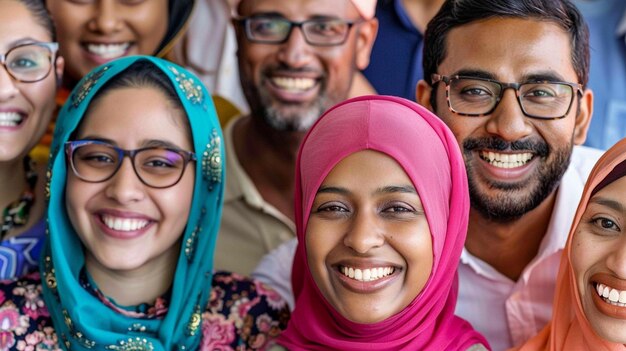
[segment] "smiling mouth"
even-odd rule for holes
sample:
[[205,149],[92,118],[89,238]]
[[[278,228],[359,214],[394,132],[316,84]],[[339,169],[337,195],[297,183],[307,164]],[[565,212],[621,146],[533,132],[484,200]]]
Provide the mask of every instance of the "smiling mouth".
[[491,151],[481,151],[479,154],[481,159],[487,162],[495,167],[508,169],[511,168],[515,168],[523,166],[529,162],[534,158],[533,154],[528,152],[522,153],[508,153],[504,154]]
[[141,230],[149,224],[149,220],[134,218],[125,218],[117,217],[106,215],[101,215],[100,217],[105,226],[112,230],[126,232]]
[[0,112],[0,127],[15,127],[21,124],[24,119],[22,115],[16,112]]
[[622,307],[626,307],[626,291],[615,289],[600,283],[595,283],[595,290],[599,297],[604,301],[609,304],[616,306]]
[[318,80],[311,78],[301,78],[283,77],[278,76],[270,78],[273,85],[283,90],[287,91],[291,93],[301,93],[310,90],[316,86]]
[[344,266],[340,266],[339,271],[348,278],[363,282],[374,281],[381,279],[390,275],[394,273],[396,269],[393,267],[379,267],[364,269],[362,269]]
[[101,44],[89,43],[85,44],[85,48],[89,53],[100,57],[104,59],[112,59],[124,56],[130,45],[127,41],[126,43],[106,44]]

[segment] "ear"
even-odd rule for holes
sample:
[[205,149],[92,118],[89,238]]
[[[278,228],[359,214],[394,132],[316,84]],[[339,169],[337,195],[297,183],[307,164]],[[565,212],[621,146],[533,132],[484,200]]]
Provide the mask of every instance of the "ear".
[[580,101],[574,129],[573,140],[575,145],[580,145],[584,143],[586,139],[592,116],[593,110],[593,92],[589,89],[585,89],[581,98],[580,97]]
[[57,83],[57,87],[60,87],[62,82],[64,68],[65,66],[64,58],[62,56],[58,56],[58,53],[54,63],[54,71],[56,78]]
[[430,102],[431,100],[431,95],[433,92],[433,88],[424,80],[422,79],[418,81],[416,88],[416,102],[430,110],[432,112],[434,112],[434,108],[432,107]]
[[375,18],[365,21],[359,25],[359,30],[357,31],[356,50],[356,67],[360,70],[364,70],[369,64],[371,51],[377,34],[378,28],[378,20]]

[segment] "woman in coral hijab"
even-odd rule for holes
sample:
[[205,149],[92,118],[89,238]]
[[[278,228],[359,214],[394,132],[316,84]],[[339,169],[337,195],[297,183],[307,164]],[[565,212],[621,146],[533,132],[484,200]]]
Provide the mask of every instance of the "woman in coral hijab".
[[606,152],[595,166],[588,180],[572,226],[561,263],[555,295],[553,319],[542,332],[522,346],[513,350],[527,351],[544,350],[555,351],[559,350],[576,351],[580,350],[599,351],[609,351],[626,350],[626,173],[626,139],[623,139]]
[[466,322],[454,315],[457,293],[456,271],[468,225],[469,200],[466,173],[458,145],[453,135],[438,118],[419,105],[400,98],[381,96],[366,96],[349,100],[334,107],[324,114],[310,131],[300,148],[296,171],[295,212],[298,242],[292,277],[296,306],[287,329],[279,339],[276,349],[303,350],[486,350],[486,341]]

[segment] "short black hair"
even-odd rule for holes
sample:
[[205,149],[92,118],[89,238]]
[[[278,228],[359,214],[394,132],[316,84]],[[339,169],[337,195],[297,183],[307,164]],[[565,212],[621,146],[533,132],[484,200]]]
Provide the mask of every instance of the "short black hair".
[[572,47],[571,60],[579,82],[585,88],[588,81],[590,56],[589,49],[589,33],[587,25],[575,5],[568,0],[447,0],[436,15],[429,23],[425,32],[423,61],[424,79],[432,86],[432,74],[437,73],[438,67],[446,57],[446,40],[450,30],[456,27],[480,20],[495,18],[516,18],[546,21],[556,24],[570,34]]

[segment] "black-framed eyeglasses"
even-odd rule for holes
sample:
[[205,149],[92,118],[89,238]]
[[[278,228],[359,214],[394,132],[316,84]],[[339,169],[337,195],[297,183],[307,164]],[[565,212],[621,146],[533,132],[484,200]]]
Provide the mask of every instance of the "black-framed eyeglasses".
[[282,17],[268,16],[257,16],[238,18],[234,20],[244,26],[246,36],[249,41],[257,43],[272,44],[280,44],[286,42],[289,38],[294,27],[299,27],[303,34],[305,40],[308,44],[316,46],[332,46],[344,44],[349,34],[351,28],[361,21],[353,21],[334,18],[329,18],[311,19],[300,22],[291,21]]
[[451,112],[464,116],[479,117],[491,114],[500,102],[506,89],[514,89],[521,109],[525,116],[540,119],[560,119],[565,117],[570,111],[575,95],[584,93],[582,85],[577,83],[554,81],[540,81],[521,83],[505,83],[490,79],[456,75],[450,77],[437,74],[432,74],[432,84],[442,81],[446,84],[446,95],[448,106]]
[[103,182],[112,178],[120,168],[124,158],[129,157],[138,178],[146,185],[153,188],[166,188],[176,185],[182,177],[189,162],[196,161],[196,155],[191,152],[179,149],[162,147],[148,147],[132,150],[125,150],[104,142],[95,140],[78,140],[65,142],[65,149],[73,173],[83,181],[94,183]]
[[11,48],[4,55],[0,55],[0,62],[5,68],[11,77],[13,77],[16,81],[30,83],[42,80],[48,76],[52,68],[58,48],[58,43],[54,42],[35,42],[33,43],[21,44]]

